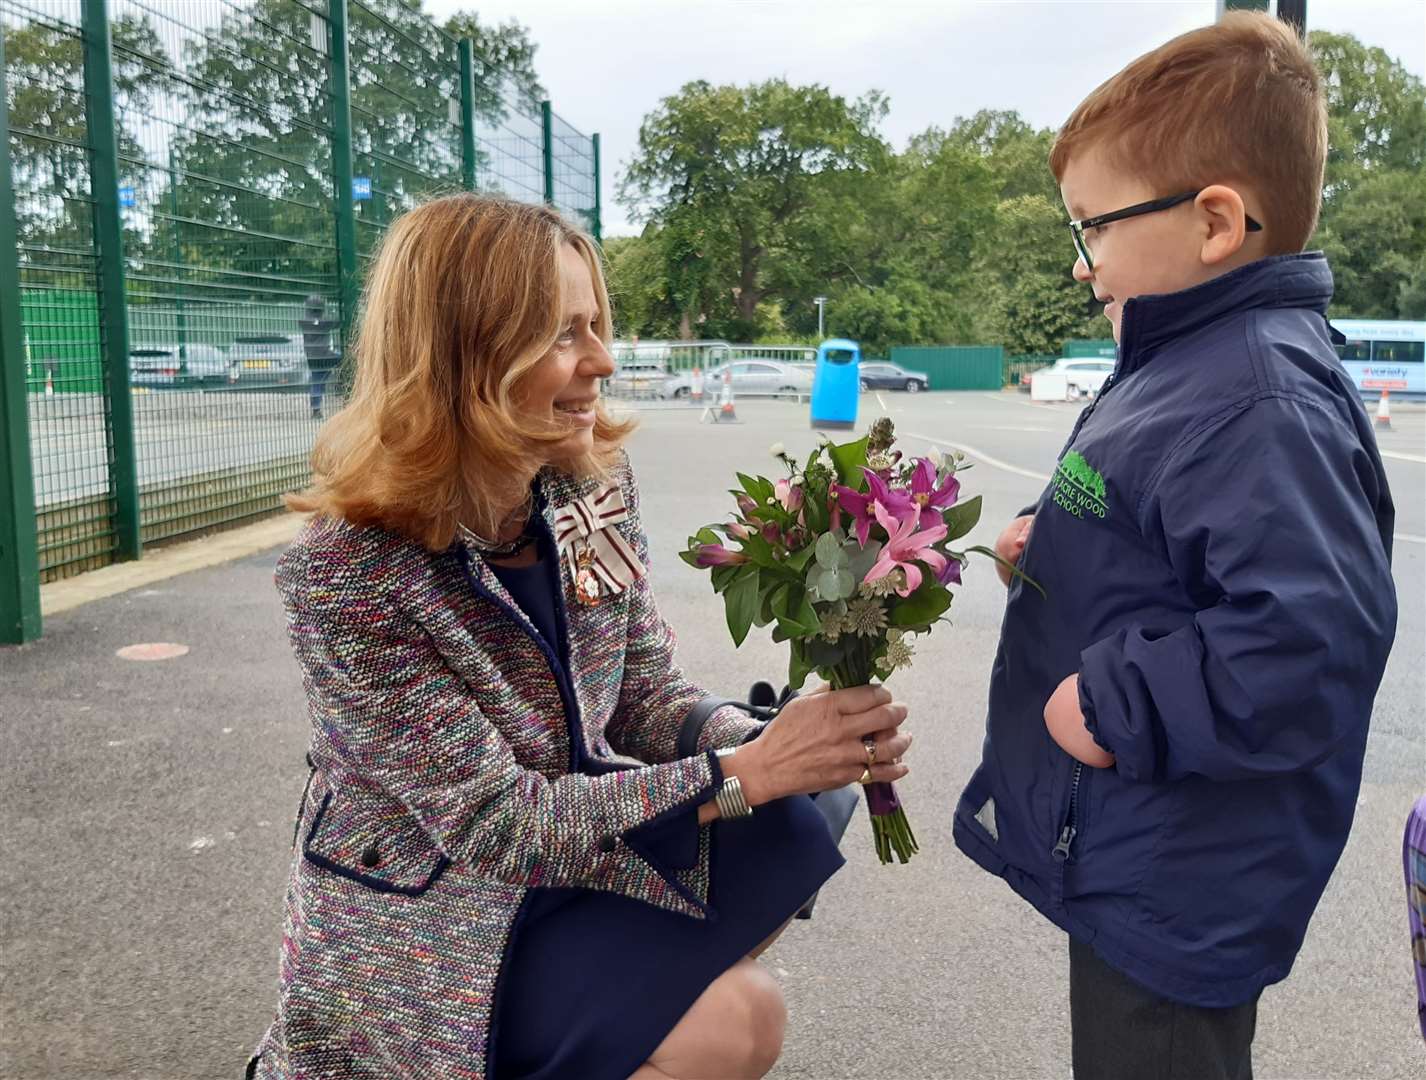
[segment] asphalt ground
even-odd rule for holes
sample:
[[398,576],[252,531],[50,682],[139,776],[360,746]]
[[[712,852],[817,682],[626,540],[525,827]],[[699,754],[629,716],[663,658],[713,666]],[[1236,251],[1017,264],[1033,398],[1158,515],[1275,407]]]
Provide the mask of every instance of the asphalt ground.
[[[139,1077],[154,1080],[235,1077],[274,1010],[281,905],[307,736],[302,689],[271,580],[277,548],[122,591],[49,616],[40,642],[0,651],[0,852],[5,870],[0,916],[0,1076],[30,1078]],[[922,849],[909,867],[877,865],[864,815],[855,817],[842,846],[849,864],[823,889],[813,921],[793,923],[765,959],[784,985],[791,1019],[777,1080],[1070,1077],[1065,937],[953,847],[949,821],[954,801],[979,758],[987,683],[1004,597],[990,565],[974,563],[952,609],[954,625],[939,628],[891,685],[911,707],[913,774],[900,786]],[[1395,570],[1401,609],[1397,642],[1377,704],[1353,835],[1290,978],[1263,995],[1255,1056],[1257,1076],[1271,1078],[1419,1078],[1426,1060],[1416,1022],[1400,853],[1402,827],[1413,799],[1426,789],[1426,588],[1426,410],[1394,402],[1394,429],[1379,435],[1399,509]],[[726,515],[733,470],[773,473],[772,441],[802,453],[813,446],[806,404],[739,402],[739,424],[701,425],[693,408],[647,408],[632,444],[653,551],[652,579],[690,675],[728,696],[785,671],[783,650],[757,631],[735,652],[706,577],[675,558],[690,531]],[[957,444],[978,457],[963,490],[985,497],[985,516],[969,542],[991,543],[1004,521],[1036,497],[1076,414],[1073,406],[1045,406],[1011,394],[864,395],[862,421],[889,410],[908,449]],[[119,659],[115,650],[145,641],[183,643],[187,655],[149,664]]]

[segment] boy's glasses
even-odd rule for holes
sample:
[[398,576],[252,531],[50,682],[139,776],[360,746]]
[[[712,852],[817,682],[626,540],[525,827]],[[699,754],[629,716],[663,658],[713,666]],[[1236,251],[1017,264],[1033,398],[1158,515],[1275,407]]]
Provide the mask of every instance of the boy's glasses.
[[[1085,239],[1085,231],[1113,222],[1168,209],[1194,199],[1201,193],[1201,189],[1193,191],[1149,201],[1097,216],[1078,220],[1073,220],[1068,223],[1077,253],[1091,273],[1094,269],[1093,258]],[[1262,225],[1250,216],[1245,216],[1246,231],[1261,231]]]

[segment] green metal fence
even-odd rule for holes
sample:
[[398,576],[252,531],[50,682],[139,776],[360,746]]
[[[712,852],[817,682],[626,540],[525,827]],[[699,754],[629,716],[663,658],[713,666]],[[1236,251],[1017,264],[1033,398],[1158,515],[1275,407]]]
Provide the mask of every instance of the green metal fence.
[[[550,204],[599,234],[599,144],[523,93],[467,41],[456,41],[407,0],[0,0],[7,160],[14,198],[0,198],[0,302],[8,302],[0,395],[6,429],[0,456],[0,641],[23,640],[38,633],[37,599],[11,581],[52,580],[141,553],[143,545],[273,513],[283,494],[307,482],[316,397],[298,323],[314,297],[332,323],[332,348],[343,353],[355,318],[363,269],[393,218],[428,196],[472,187]],[[329,412],[343,382],[338,372],[322,396]]]

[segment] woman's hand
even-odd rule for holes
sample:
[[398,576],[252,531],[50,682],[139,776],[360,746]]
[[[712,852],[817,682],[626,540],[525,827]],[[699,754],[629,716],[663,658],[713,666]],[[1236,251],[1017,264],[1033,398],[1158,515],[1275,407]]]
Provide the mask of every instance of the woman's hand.
[[867,738],[874,738],[876,764],[871,767],[871,780],[888,783],[906,776],[909,769],[898,761],[911,746],[912,735],[898,731],[907,715],[907,706],[893,701],[889,692],[881,686],[866,686],[840,690],[819,690],[791,700],[756,739],[721,761],[725,775],[737,776],[750,806],[792,795],[816,793],[859,780],[868,764]]
[[[994,546],[995,553],[1011,565],[1018,565],[1029,537],[1035,515],[1026,515],[1014,519],[1001,533]],[[996,563],[996,569],[1004,584],[1008,587],[1011,580],[1011,572],[1004,564]]]

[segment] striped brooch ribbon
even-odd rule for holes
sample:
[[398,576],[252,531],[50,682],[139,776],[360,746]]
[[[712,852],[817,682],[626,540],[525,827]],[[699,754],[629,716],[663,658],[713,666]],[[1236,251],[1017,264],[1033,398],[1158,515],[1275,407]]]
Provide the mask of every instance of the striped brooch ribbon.
[[620,592],[647,572],[629,543],[614,525],[627,519],[628,515],[622,491],[617,483],[611,483],[599,491],[559,507],[554,514],[554,532],[562,563],[568,567],[576,600],[585,605],[597,604],[605,596]]

